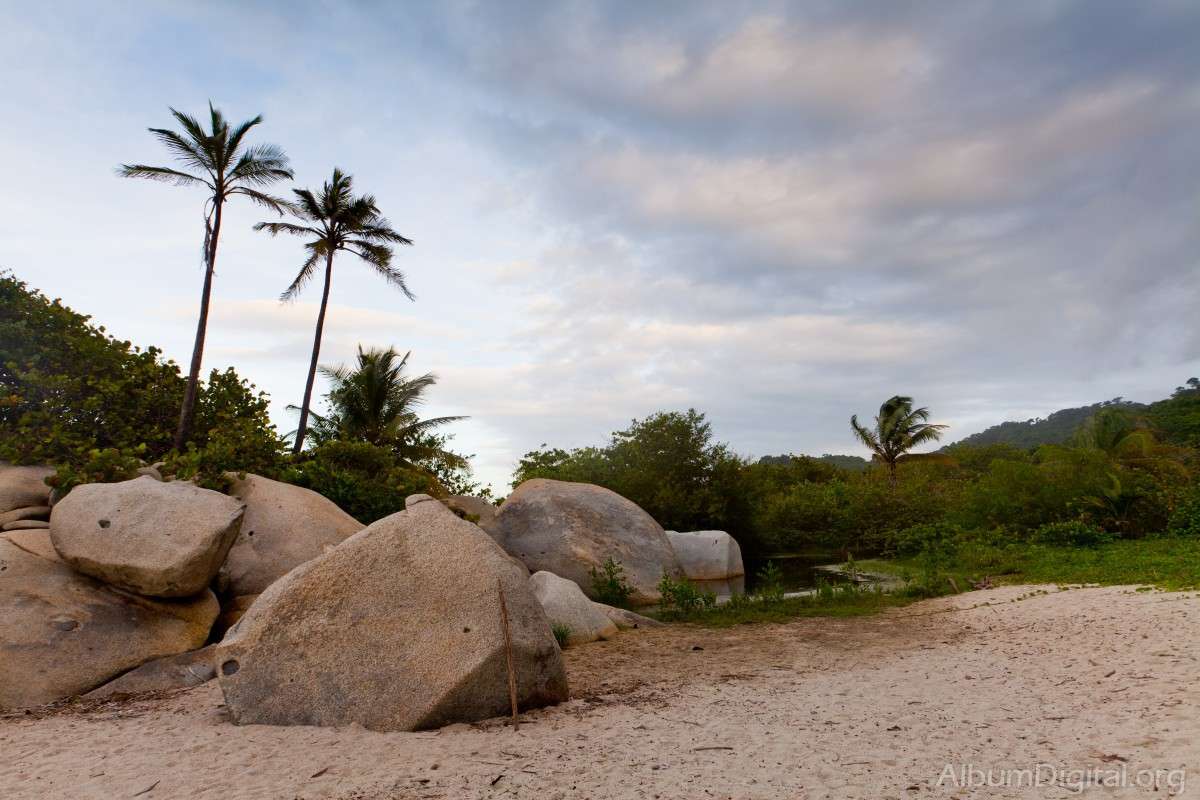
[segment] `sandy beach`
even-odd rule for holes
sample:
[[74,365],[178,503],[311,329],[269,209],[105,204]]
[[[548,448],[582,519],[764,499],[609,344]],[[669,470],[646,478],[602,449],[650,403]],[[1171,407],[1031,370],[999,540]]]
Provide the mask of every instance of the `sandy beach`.
[[[925,602],[866,619],[817,619],[716,630],[680,626],[623,633],[613,641],[574,648],[566,653],[573,698],[568,704],[523,715],[518,732],[499,720],[420,733],[377,733],[366,730],[232,726],[227,720],[216,683],[169,695],[0,718],[0,798],[22,798],[362,798],[723,798],[1073,797],[1087,776],[1128,785],[1088,788],[1083,796],[1200,796],[1200,595],[1115,588],[1007,587]],[[1018,785],[1021,770],[1033,770],[1040,785]],[[974,787],[988,772],[1008,786]]]

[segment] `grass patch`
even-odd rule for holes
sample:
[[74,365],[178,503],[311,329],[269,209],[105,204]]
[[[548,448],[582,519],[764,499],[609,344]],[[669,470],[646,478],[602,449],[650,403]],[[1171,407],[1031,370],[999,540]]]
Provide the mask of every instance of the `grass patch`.
[[814,594],[795,598],[766,598],[754,596],[736,596],[724,604],[685,611],[659,609],[650,615],[665,621],[693,623],[711,627],[728,627],[741,624],[756,623],[784,622],[803,617],[848,617],[872,614],[887,608],[905,605],[918,598],[896,593],[890,593],[864,586],[827,584],[820,586]]
[[1000,547],[975,544],[961,547],[954,555],[931,556],[927,554],[907,559],[862,561],[857,564],[864,571],[895,575],[912,585],[922,585],[928,590],[952,577],[963,590],[987,576],[995,583],[1128,585],[1139,584],[1167,590],[1187,590],[1200,588],[1200,539],[1162,537],[1136,540],[1120,540],[1091,547],[1068,547],[1033,544],[1017,544]]
[[719,627],[762,622],[783,622],[802,617],[847,617],[871,614],[933,597],[969,590],[984,577],[997,584],[1059,584],[1140,585],[1175,591],[1200,589],[1200,539],[1163,537],[1109,542],[1092,547],[1068,547],[1021,543],[1000,546],[966,542],[953,553],[925,554],[910,558],[890,560],[876,559],[858,561],[854,566],[861,572],[896,576],[904,583],[891,593],[863,585],[822,585],[813,595],[796,598],[741,596],[721,605],[682,612],[676,609],[660,610],[651,614],[659,619]]

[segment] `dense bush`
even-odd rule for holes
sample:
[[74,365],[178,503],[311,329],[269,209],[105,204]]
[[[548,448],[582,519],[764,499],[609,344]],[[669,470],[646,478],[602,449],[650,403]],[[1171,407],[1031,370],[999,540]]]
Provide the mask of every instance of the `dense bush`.
[[1117,537],[1094,524],[1079,520],[1071,521],[1046,523],[1035,530],[1032,537],[1035,542],[1056,546],[1083,547],[1093,547],[1113,541]]
[[1200,484],[1192,488],[1172,514],[1168,526],[1168,531],[1171,535],[1189,537],[1200,538]]
[[291,482],[313,490],[328,498],[356,519],[367,524],[404,509],[408,495],[423,493],[437,495],[443,490],[429,474],[396,464],[396,456],[390,449],[363,442],[344,442],[335,440],[325,443],[302,455],[285,477]]
[[[144,350],[114,338],[57,300],[52,300],[7,273],[0,276],[0,459],[20,463],[49,463],[62,467],[58,480],[63,487],[90,480],[119,480],[131,474],[134,462],[154,462],[169,456],[185,385],[177,366],[152,347]],[[172,464],[188,477],[197,476],[205,483],[218,481],[221,470],[236,468],[269,471],[277,468],[282,458],[279,440],[267,416],[265,397],[231,370],[213,371],[199,393],[193,437],[187,454],[179,454]]]

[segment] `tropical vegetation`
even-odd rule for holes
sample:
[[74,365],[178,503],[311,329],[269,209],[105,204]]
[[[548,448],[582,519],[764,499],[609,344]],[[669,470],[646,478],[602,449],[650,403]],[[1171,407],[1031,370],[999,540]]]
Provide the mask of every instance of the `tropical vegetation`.
[[293,178],[286,155],[279,147],[269,144],[247,144],[246,135],[263,120],[260,115],[231,128],[221,112],[209,103],[209,131],[193,117],[172,108],[171,112],[181,130],[150,128],[150,132],[165,146],[183,169],[141,164],[124,164],[117,169],[122,177],[153,180],[177,186],[202,188],[205,192],[203,251],[204,275],[198,321],[190,365],[173,443],[176,450],[182,450],[190,438],[199,392],[199,383],[224,205],[236,195],[281,214],[289,207],[284,201],[264,192],[264,188],[281,180]]
[[331,288],[334,260],[337,252],[346,252],[358,257],[411,301],[414,297],[407,286],[404,274],[392,265],[393,245],[411,245],[412,241],[392,229],[381,213],[373,195],[354,196],[352,177],[335,168],[331,178],[316,195],[309,189],[293,189],[296,200],[289,208],[304,224],[285,222],[260,222],[254,226],[256,230],[265,230],[273,236],[283,233],[308,239],[304,245],[306,257],[294,279],[280,297],[285,301],[295,299],[320,266],[324,266],[322,295],[315,328],[314,341],[293,449],[298,454],[303,448],[307,431],[310,408]]

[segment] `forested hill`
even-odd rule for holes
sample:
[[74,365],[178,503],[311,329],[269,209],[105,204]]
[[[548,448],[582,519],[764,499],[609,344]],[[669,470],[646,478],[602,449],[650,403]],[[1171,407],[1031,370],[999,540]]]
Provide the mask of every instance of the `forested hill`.
[[[851,455],[824,454],[818,457],[812,456],[814,460],[832,465],[839,468],[855,472],[859,472],[865,470],[869,462],[863,457]],[[790,463],[796,456],[790,455],[764,456],[759,459],[759,463],[766,464],[786,465]]]
[[1120,397],[1087,406],[1059,410],[1044,418],[1034,418],[1022,422],[1008,421],[988,428],[983,431],[959,440],[955,445],[981,446],[1003,443],[1026,449],[1048,444],[1065,444],[1084,422],[1098,411],[1105,408],[1121,408],[1134,412],[1143,412],[1148,408],[1143,404],[1126,401]]

